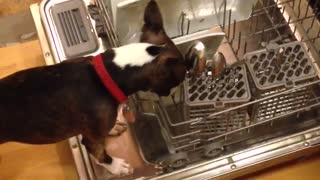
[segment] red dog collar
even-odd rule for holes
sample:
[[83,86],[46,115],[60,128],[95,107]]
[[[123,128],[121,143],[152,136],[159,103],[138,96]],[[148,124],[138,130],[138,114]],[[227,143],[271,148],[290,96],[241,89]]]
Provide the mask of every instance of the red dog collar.
[[93,58],[93,63],[95,70],[99,77],[105,87],[111,94],[119,103],[123,103],[127,101],[129,99],[117,85],[113,80],[105,67],[103,61],[101,54],[99,54]]

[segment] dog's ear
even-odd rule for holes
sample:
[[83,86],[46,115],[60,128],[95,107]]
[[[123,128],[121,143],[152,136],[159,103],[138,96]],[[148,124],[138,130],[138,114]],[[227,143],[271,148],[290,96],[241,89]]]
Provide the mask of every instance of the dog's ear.
[[162,30],[163,30],[163,22],[161,13],[159,8],[155,0],[151,0],[148,4],[146,8],[145,7],[144,18],[144,23],[145,21],[144,27],[153,32],[158,32]]

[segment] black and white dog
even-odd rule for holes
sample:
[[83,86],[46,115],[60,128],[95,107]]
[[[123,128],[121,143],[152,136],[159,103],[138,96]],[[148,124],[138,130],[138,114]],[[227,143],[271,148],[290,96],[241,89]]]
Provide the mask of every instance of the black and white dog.
[[151,0],[145,10],[144,19],[145,23],[142,29],[141,43],[132,44],[108,50],[97,57],[87,57],[70,60],[51,66],[39,67],[21,71],[0,80],[0,143],[12,141],[34,144],[44,144],[57,142],[79,134],[83,136],[83,142],[89,153],[93,156],[113,174],[126,174],[132,172],[132,168],[123,160],[109,156],[105,151],[105,138],[115,124],[118,105],[127,99],[126,97],[138,91],[152,91],[161,96],[169,95],[171,89],[181,83],[185,79],[186,67],[181,54],[165,32],[161,15],[155,0]]

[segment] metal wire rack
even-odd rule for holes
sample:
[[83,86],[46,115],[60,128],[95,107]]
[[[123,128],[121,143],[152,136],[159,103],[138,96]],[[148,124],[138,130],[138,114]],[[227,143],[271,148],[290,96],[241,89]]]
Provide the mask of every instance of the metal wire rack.
[[319,9],[319,1],[285,0],[277,0],[273,1],[267,0],[258,0],[257,4],[252,7],[251,14],[249,20],[240,22],[234,21],[231,20],[232,14],[232,10],[226,10],[227,0],[225,3],[221,27],[226,34],[227,42],[232,47],[233,51],[237,56],[238,60],[242,60],[244,54],[260,49],[264,48],[271,43],[284,43],[294,41],[296,40],[307,44],[308,53],[311,49],[317,53],[313,53],[318,56],[320,52],[319,40],[320,36],[320,26],[316,19],[320,16]]
[[[190,106],[186,101],[182,87],[170,103],[161,100],[150,102],[157,107],[157,111],[148,112],[148,110],[141,108],[142,113],[151,115],[159,125],[161,129],[161,134],[165,142],[163,146],[167,149],[168,156],[156,154],[154,156],[161,156],[161,160],[153,163],[165,164],[169,167],[177,168],[185,166],[193,160],[198,160],[202,155],[213,158],[221,154],[232,143],[242,141],[246,138],[253,138],[255,129],[262,126],[267,130],[272,128],[275,123],[289,116],[296,115],[320,106],[320,95],[317,91],[320,81],[317,76],[294,85],[278,86],[259,90],[252,73],[248,81],[252,96],[247,102],[237,103],[227,105],[222,108],[218,108],[215,103],[209,103]],[[320,59],[320,45],[319,0],[259,0],[251,7],[251,15],[247,20],[237,22],[232,16],[234,9],[227,9],[229,0],[224,0],[219,11],[220,31],[225,32],[225,39],[221,46],[226,54],[232,54],[238,64],[244,64],[251,60],[245,58],[247,54],[263,51],[270,52],[271,49],[293,42],[298,42],[303,46],[314,71],[319,76],[319,68],[315,61]],[[105,26],[111,46],[119,46],[120,44],[105,5],[102,0],[97,0],[97,4],[105,21]],[[188,34],[192,23],[188,22],[185,27],[183,19],[180,26],[182,34]],[[136,105],[141,105],[142,100],[136,99]],[[149,158],[153,160],[158,158]]]

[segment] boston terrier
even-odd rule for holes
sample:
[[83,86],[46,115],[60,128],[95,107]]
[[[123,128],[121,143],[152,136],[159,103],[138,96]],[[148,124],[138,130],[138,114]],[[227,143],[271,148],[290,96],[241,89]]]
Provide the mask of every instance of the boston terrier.
[[105,150],[105,138],[114,126],[116,121],[118,105],[126,102],[128,96],[138,91],[150,91],[162,96],[170,95],[171,90],[183,81],[187,69],[183,57],[164,30],[161,13],[155,1],[151,0],[146,7],[144,17],[144,24],[142,28],[141,42],[110,49],[95,57],[83,57],[71,60],[67,60],[58,64],[49,66],[32,68],[15,73],[0,80],[0,143],[12,141],[34,144],[43,144],[54,143],[81,134],[83,138],[82,142],[90,154],[111,173],[116,175],[132,173],[132,168],[124,160],[109,156]]

